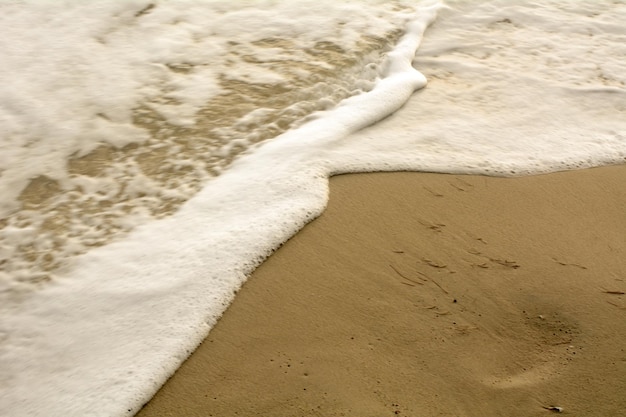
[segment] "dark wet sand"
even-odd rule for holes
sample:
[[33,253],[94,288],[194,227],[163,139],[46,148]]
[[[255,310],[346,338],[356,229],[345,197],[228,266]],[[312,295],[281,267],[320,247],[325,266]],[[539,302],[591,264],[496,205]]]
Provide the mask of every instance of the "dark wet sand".
[[547,416],[553,413],[543,407],[562,406],[564,416],[617,416],[626,414],[626,193],[626,165],[513,179],[416,173],[359,174],[333,177],[328,209],[281,248],[254,273],[206,340],[138,416],[508,416]]

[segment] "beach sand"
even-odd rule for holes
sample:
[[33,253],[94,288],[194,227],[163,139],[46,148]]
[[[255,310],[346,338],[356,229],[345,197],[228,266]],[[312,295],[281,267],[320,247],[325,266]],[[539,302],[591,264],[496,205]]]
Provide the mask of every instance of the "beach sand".
[[385,173],[344,175],[331,178],[330,204],[325,212],[284,245],[253,274],[206,340],[138,416],[547,416],[554,412],[543,407],[562,407],[564,416],[626,416],[626,257],[626,166],[608,167],[519,178],[505,178],[417,173]]

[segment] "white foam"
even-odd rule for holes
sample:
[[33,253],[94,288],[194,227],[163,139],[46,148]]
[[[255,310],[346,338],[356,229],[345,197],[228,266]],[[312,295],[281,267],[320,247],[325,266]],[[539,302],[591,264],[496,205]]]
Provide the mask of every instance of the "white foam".
[[[414,63],[430,80],[429,87],[415,95],[403,110],[370,129],[366,129],[341,142],[345,165],[338,165],[338,171],[403,169],[510,176],[589,167],[626,161],[626,60],[621,59],[625,35],[608,30],[592,37],[588,34],[626,14],[626,4],[600,3],[590,10],[573,9],[558,0],[542,7],[532,4],[496,1],[481,6],[462,2],[452,3],[451,9],[444,10],[417,53]],[[393,150],[386,146],[387,141],[394,141]]]
[[[186,1],[152,2],[148,0],[87,2],[76,0],[57,2],[31,2],[3,2],[0,6],[0,23],[2,27],[0,73],[0,124],[3,133],[0,143],[0,216],[5,216],[20,205],[16,199],[30,178],[45,175],[59,182],[66,191],[73,188],[65,165],[70,155],[84,155],[103,143],[118,147],[147,140],[149,136],[145,130],[133,124],[133,110],[143,105],[153,108],[174,125],[194,124],[194,115],[203,104],[221,92],[218,79],[228,74],[244,76],[236,64],[243,62],[241,55],[249,54],[259,60],[285,60],[278,50],[233,51],[232,47],[278,36],[292,41],[294,51],[305,50],[324,37],[330,37],[345,50],[353,49],[361,34],[382,36],[401,22],[404,15],[391,12],[384,7],[361,7],[355,2],[336,3],[329,0],[292,2],[264,2]],[[262,74],[257,67],[245,77],[250,82],[279,83],[281,78],[269,70]]]
[[[593,17],[571,16],[567,1],[538,5],[495,1],[478,5],[459,2],[443,12],[428,34],[414,63],[430,78],[430,86],[413,95],[406,106],[385,120],[378,121],[399,108],[415,89],[424,86],[425,79],[409,65],[426,24],[433,18],[436,8],[422,10],[405,38],[390,56],[387,76],[369,93],[350,98],[330,112],[317,114],[310,122],[262,146],[236,162],[171,217],[138,228],[124,240],[91,251],[64,272],[63,281],[31,296],[7,315],[1,328],[0,362],[3,372],[0,411],[8,415],[121,415],[134,413],[208,332],[248,275],[267,255],[322,211],[327,201],[327,176],[341,172],[397,169],[512,175],[624,162],[626,147],[625,89],[622,80],[624,63],[614,53],[622,48],[622,34],[606,22],[626,19],[626,6],[612,3],[581,6],[582,14],[603,11]],[[602,77],[595,79],[570,73],[589,63],[618,75],[608,90]],[[602,41],[584,41],[585,28],[601,31]],[[580,37],[561,32],[563,25],[571,25],[574,18]],[[552,65],[557,58],[572,60],[564,68]],[[539,42],[547,49],[536,57],[532,53]],[[586,52],[587,61],[577,60],[582,50]]]
[[[1,88],[6,94],[0,97],[0,195],[0,290],[26,290],[35,282],[55,279],[54,270],[69,258],[104,243],[141,224],[172,211],[198,191],[202,185],[225,168],[241,153],[297,123],[315,109],[331,109],[343,98],[373,88],[383,53],[396,42],[392,34],[404,27],[409,14],[386,2],[285,1],[279,2],[170,1],[166,2],[104,0],[96,4],[72,0],[64,2],[18,2],[1,4],[7,30],[1,41],[7,52],[0,63]],[[40,232],[17,244],[9,244],[1,225],[24,227],[39,224]]]

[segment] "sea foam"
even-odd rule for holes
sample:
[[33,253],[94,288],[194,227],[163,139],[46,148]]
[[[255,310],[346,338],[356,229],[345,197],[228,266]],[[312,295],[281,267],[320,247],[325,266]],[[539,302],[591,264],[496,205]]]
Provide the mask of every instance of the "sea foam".
[[346,1],[255,2],[191,1],[151,2],[147,0],[123,2],[113,0],[91,3],[72,0],[52,3],[31,2],[1,3],[0,19],[6,28],[2,41],[3,59],[0,63],[1,92],[0,105],[0,173],[0,290],[29,291],[42,283],[56,281],[56,271],[72,257],[120,237],[138,225],[171,214],[242,154],[303,122],[312,113],[334,107],[340,100],[371,90],[380,76],[383,56],[396,42],[412,12],[410,5]]

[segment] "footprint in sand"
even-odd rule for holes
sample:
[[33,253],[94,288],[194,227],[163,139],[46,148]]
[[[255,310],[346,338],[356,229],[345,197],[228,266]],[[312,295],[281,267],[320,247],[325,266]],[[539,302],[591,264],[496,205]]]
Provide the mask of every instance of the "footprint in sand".
[[[577,338],[580,332],[575,322],[556,311],[546,308],[539,310],[535,304],[532,309],[522,311],[522,325],[514,341],[508,340],[514,347],[511,352],[509,360],[504,362],[500,372],[495,372],[491,375],[480,378],[483,384],[496,389],[505,389],[525,387],[546,382],[560,374],[571,355],[571,351],[577,342]],[[540,310],[544,314],[539,314]]]

